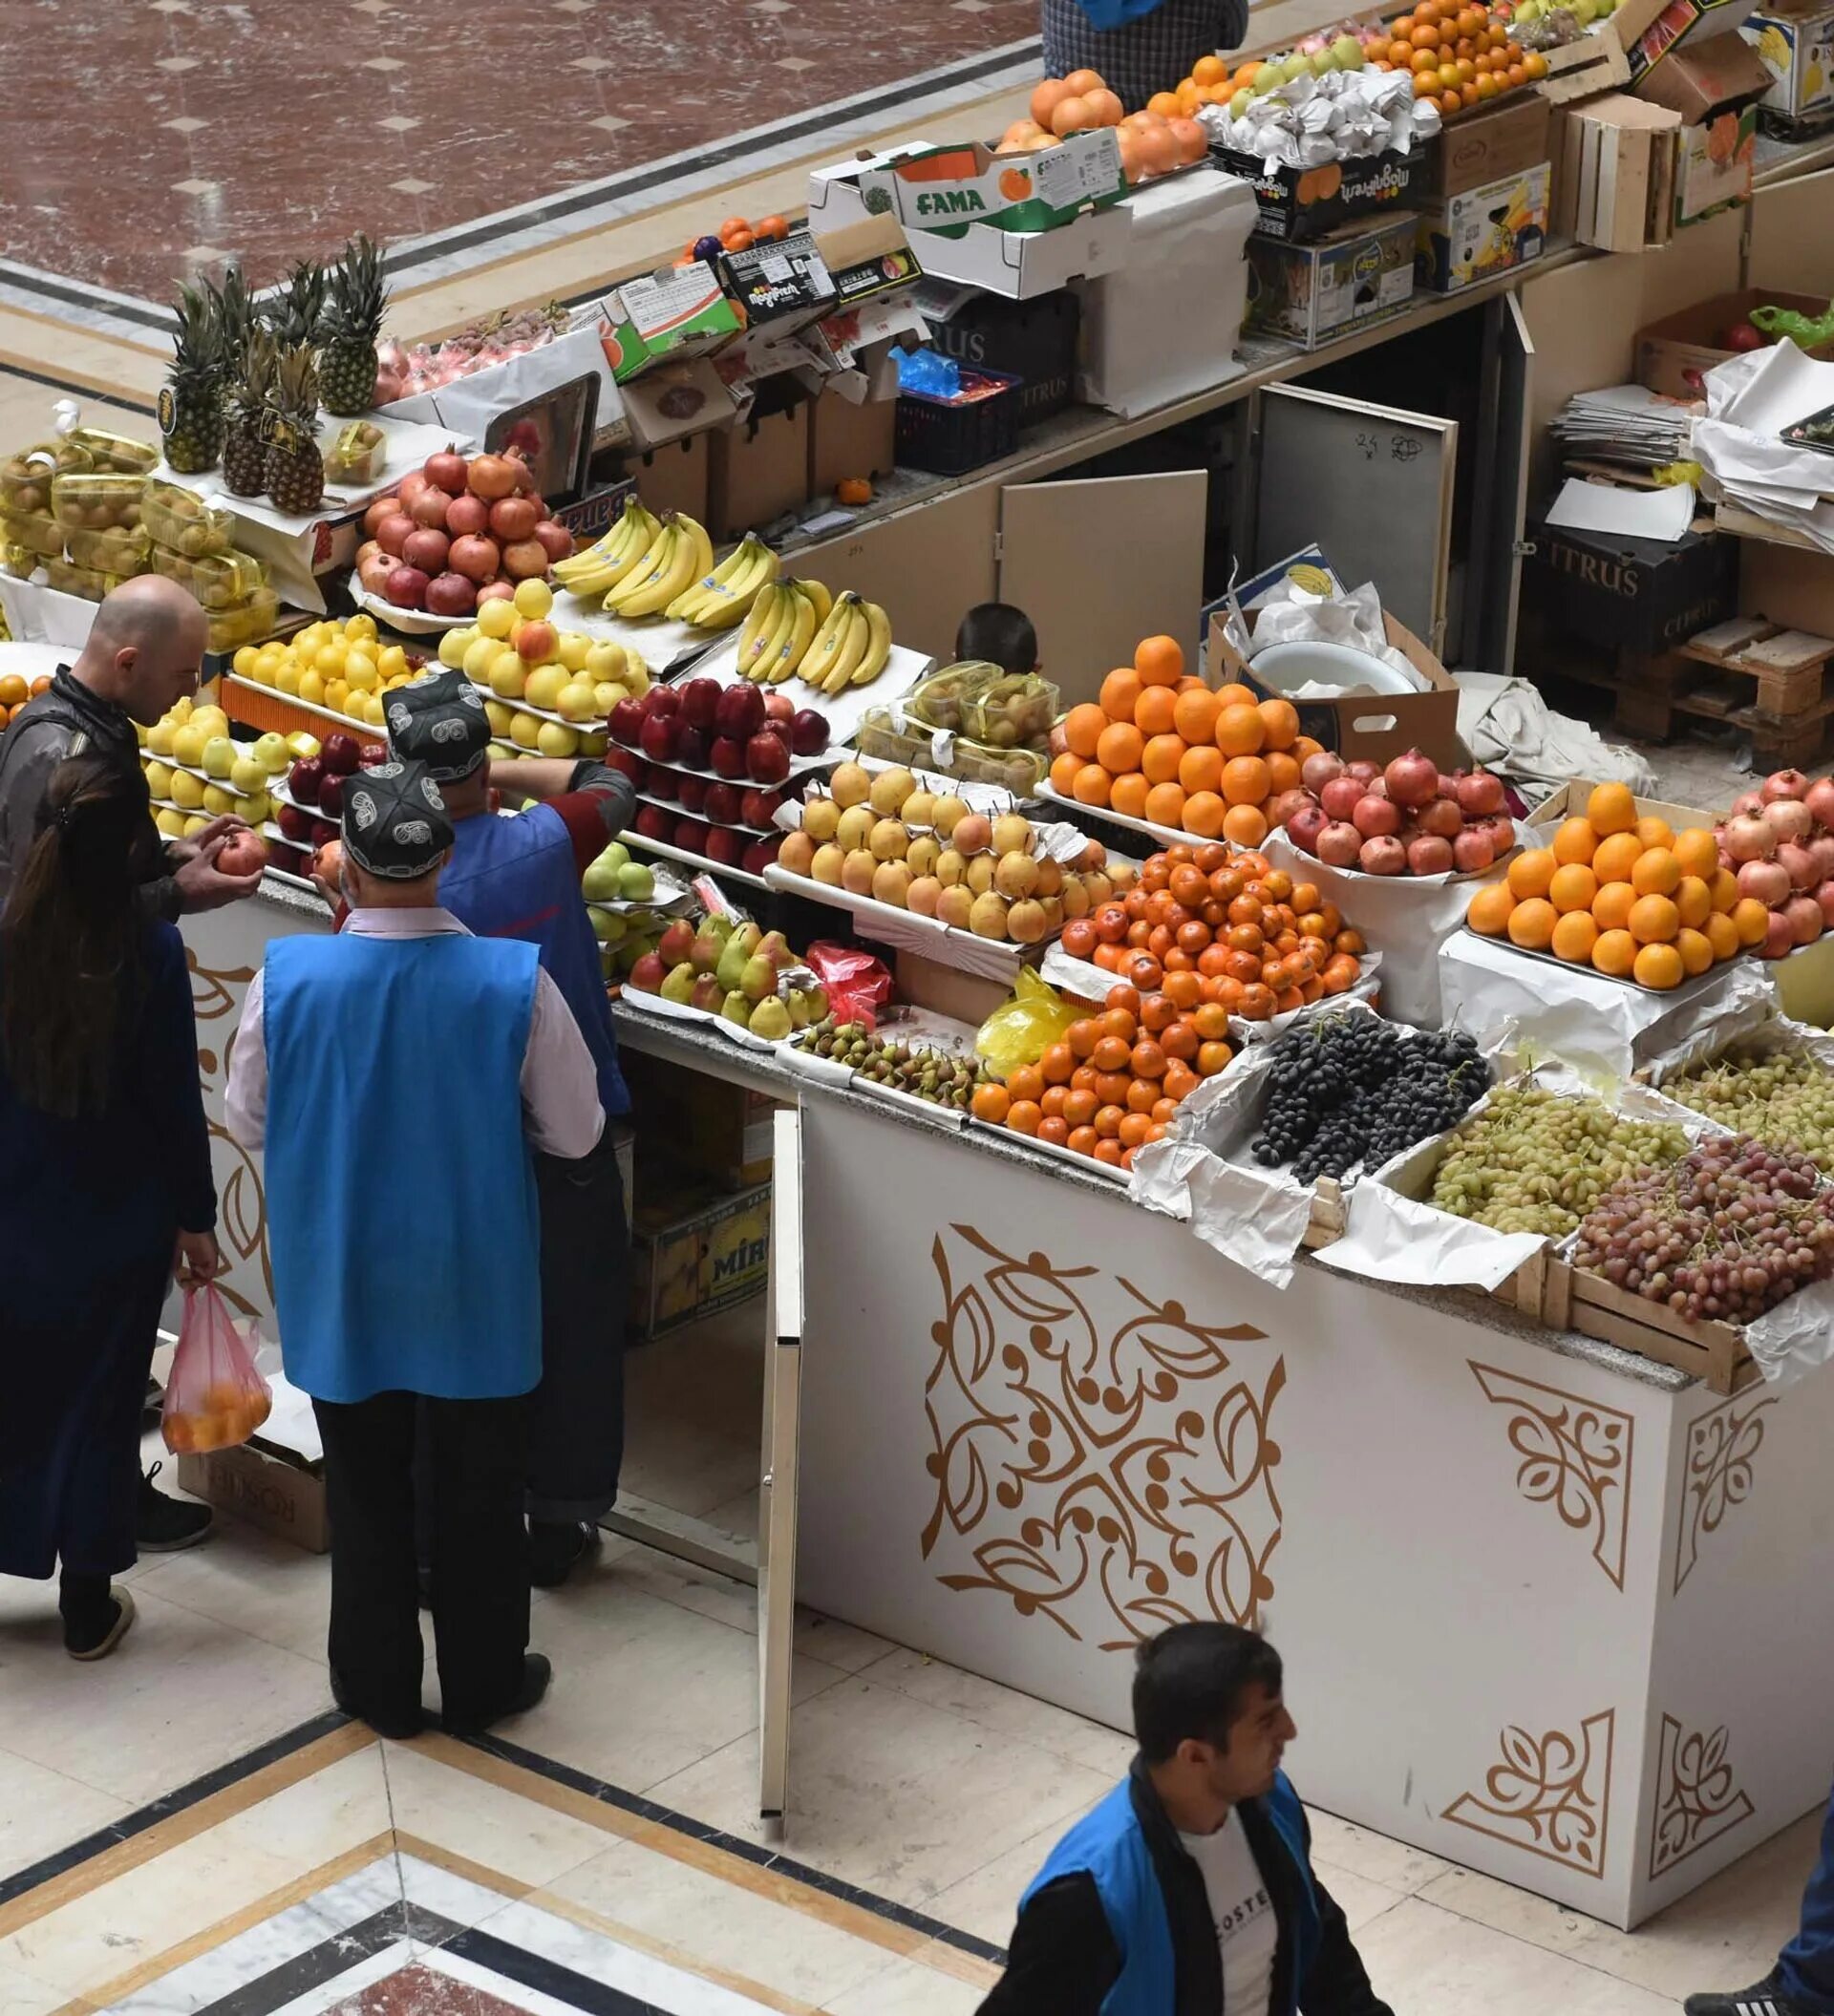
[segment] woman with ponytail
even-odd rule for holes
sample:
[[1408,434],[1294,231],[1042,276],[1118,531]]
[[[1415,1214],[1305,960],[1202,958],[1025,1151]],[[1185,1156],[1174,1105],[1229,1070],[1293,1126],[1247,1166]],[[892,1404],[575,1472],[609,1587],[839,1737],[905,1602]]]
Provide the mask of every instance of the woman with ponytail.
[[134,1562],[140,1413],[160,1308],[176,1267],[187,1281],[220,1273],[208,1137],[198,1074],[195,1026],[182,943],[174,924],[149,919],[136,893],[157,842],[143,776],[90,754],[58,765],[36,815],[36,832],[0,920],[0,1393],[8,1422],[0,1446],[0,1572],[44,1580],[61,1565],[60,1605],[67,1651],[84,1661],[111,1652],[134,1618],[131,1598],[109,1579]]

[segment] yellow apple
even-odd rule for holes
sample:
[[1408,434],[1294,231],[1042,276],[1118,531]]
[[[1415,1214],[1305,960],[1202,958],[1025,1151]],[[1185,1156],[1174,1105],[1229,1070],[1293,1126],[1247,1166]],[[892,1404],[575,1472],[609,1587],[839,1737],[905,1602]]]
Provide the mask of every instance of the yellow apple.
[[168,838],[176,838],[183,837],[187,823],[182,814],[167,809],[161,809],[156,816],[155,822],[160,832]]
[[586,668],[592,647],[592,639],[583,632],[565,631],[560,634],[557,651],[560,664],[570,673],[576,673]]
[[560,691],[554,710],[570,722],[580,722],[592,718],[601,711],[598,707],[595,687],[587,679],[581,677],[567,682]]
[[559,698],[568,679],[565,668],[558,664],[544,664],[530,671],[527,675],[523,696],[529,705],[547,711],[558,711]]
[[148,763],[143,767],[149,792],[154,798],[168,799],[172,796],[171,788],[174,773],[167,765],[156,761]]
[[539,727],[536,746],[542,755],[553,757],[570,757],[577,754],[580,737],[574,729],[550,722],[542,722]]
[[151,753],[160,756],[167,756],[174,753],[174,739],[177,730],[166,720],[162,719],[148,728],[145,746]]
[[202,809],[213,817],[221,817],[234,812],[237,804],[236,795],[224,786],[214,783],[203,787],[202,795]]
[[510,732],[512,742],[521,750],[536,750],[539,746],[539,732],[544,724],[539,722],[534,716],[519,711],[512,722]]

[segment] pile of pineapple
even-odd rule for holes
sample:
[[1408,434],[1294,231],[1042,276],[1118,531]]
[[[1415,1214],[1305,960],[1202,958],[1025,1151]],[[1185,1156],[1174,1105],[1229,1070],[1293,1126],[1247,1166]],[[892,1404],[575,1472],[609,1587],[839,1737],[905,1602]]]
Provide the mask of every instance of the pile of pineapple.
[[267,496],[280,510],[302,515],[319,507],[327,476],[317,437],[320,405],[335,416],[360,415],[373,401],[377,345],[388,299],[379,252],[369,237],[358,233],[330,268],[302,260],[269,301],[258,307],[239,267],[229,265],[221,284],[206,279],[179,292],[174,361],[159,408],[166,461],[179,474],[200,474],[222,463],[224,487],[238,497]]
[[328,619],[310,625],[287,639],[239,649],[232,660],[233,670],[244,679],[340,714],[361,726],[379,730],[385,726],[384,695],[413,679],[419,668],[399,644],[381,644],[373,617],[359,612],[341,623]]

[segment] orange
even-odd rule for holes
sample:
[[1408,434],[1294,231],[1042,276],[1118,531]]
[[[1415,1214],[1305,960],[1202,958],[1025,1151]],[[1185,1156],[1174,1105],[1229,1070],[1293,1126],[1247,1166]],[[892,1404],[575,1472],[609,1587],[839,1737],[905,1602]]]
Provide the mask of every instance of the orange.
[[1598,925],[1589,911],[1577,909],[1561,915],[1553,932],[1549,946],[1557,957],[1577,965],[1589,964],[1600,934]]
[[1107,805],[1110,799],[1111,780],[1107,772],[1098,763],[1091,762],[1083,765],[1077,773],[1072,784],[1072,793],[1077,802],[1096,806]]
[[1014,1100],[1009,1107],[1006,1123],[1009,1128],[1029,1135],[1036,1135],[1042,1118],[1042,1112],[1037,1102],[1031,1100]]
[[1510,862],[1506,876],[1507,885],[1518,900],[1546,897],[1558,865],[1550,849],[1536,848],[1524,851]]
[[1762,944],[1767,933],[1769,912],[1764,904],[1753,898],[1739,898],[1730,914],[1730,920],[1736,928],[1741,945],[1747,948]]
[[1108,717],[1101,707],[1091,703],[1082,703],[1070,710],[1063,723],[1065,746],[1070,753],[1083,759],[1095,758],[1098,738],[1108,723]]
[[1632,971],[1638,949],[1636,942],[1627,929],[1608,929],[1602,933],[1594,945],[1591,957],[1594,969],[1612,977],[1629,977]]
[[1137,647],[1134,656],[1134,667],[1143,683],[1148,686],[1172,687],[1182,676],[1184,669],[1184,652],[1173,637],[1162,634],[1143,639]]
[[1618,929],[1626,926],[1636,899],[1636,893],[1629,881],[1613,881],[1601,885],[1590,906],[1595,921],[1605,929]]
[[999,1124],[1005,1120],[1011,1104],[1010,1095],[1004,1086],[992,1081],[986,1081],[976,1087],[971,1099],[971,1111],[974,1117],[992,1124]]
[[1228,66],[1219,55],[1207,54],[1198,58],[1190,73],[1192,81],[1201,86],[1210,86],[1221,82],[1229,75]]
[[1708,883],[1696,876],[1685,874],[1672,892],[1683,926],[1697,930],[1704,925],[1705,920],[1712,912],[1712,895]]
[[1234,755],[1223,766],[1222,796],[1232,805],[1260,805],[1269,795],[1271,787],[1268,765],[1258,755]]
[[1692,978],[1707,971],[1716,961],[1711,940],[1700,931],[1684,925],[1677,933],[1675,946],[1686,975]]
[[1044,1080],[1035,1064],[1025,1064],[1014,1068],[1008,1075],[1005,1084],[1010,1097],[1015,1102],[1029,1100],[1034,1103],[1041,1099]]
[[1301,787],[1301,767],[1289,751],[1273,750],[1263,757],[1269,769],[1270,791],[1275,794]]
[[1633,833],[1621,832],[1601,839],[1592,859],[1591,865],[1601,883],[1631,880],[1632,868],[1642,853],[1642,845]]
[[1665,895],[1650,894],[1638,898],[1631,912],[1628,928],[1640,944],[1671,944],[1680,927],[1679,916],[1674,902]]
[[1219,706],[1216,695],[1201,685],[1179,691],[1175,696],[1173,728],[1188,744],[1199,745],[1211,743]]
[[[1590,864],[1599,838],[1585,818],[1569,817],[1562,822],[1554,835],[1551,849],[1557,862],[1564,865],[1572,863]],[[1077,753],[1093,753],[1079,750]],[[1070,746],[1077,749],[1074,739]]]
[[1632,976],[1639,985],[1652,989],[1666,990],[1676,987],[1684,976],[1685,970],[1682,955],[1674,944],[1663,943],[1644,944],[1634,959]]
[[1138,729],[1128,722],[1111,722],[1098,739],[1096,759],[1112,776],[1139,770],[1144,742]]
[[1259,703],[1257,710],[1261,716],[1266,730],[1265,748],[1281,751],[1290,749],[1299,733],[1299,719],[1296,711],[1289,701],[1279,698],[1269,698]]
[[1038,1070],[1046,1086],[1063,1086],[1069,1083],[1076,1065],[1075,1053],[1066,1042],[1057,1042],[1046,1046],[1038,1060]]
[[1104,679],[1098,693],[1099,706],[1109,721],[1131,723],[1142,685],[1140,675],[1131,667],[1113,669]]
[[1127,771],[1112,779],[1109,801],[1115,811],[1126,817],[1138,818],[1145,816],[1145,806],[1150,787],[1142,774],[1137,771]]
[[1258,697],[1252,689],[1239,682],[1230,682],[1216,690],[1216,697],[1220,708],[1234,706],[1258,707]]
[[11,708],[25,703],[29,695],[28,683],[24,676],[16,673],[0,674],[0,707]]
[[1187,795],[1176,781],[1161,781],[1152,785],[1144,798],[1143,817],[1154,823],[1172,828],[1181,828]]
[[1545,950],[1550,947],[1559,914],[1545,897],[1535,896],[1518,902],[1510,914],[1507,923],[1507,933],[1513,943],[1524,948]]
[[1069,73],[1063,80],[1067,92],[1082,95],[1093,91],[1106,88],[1104,78],[1093,69],[1083,68]]
[[1598,884],[1592,870],[1585,863],[1573,862],[1557,867],[1551,879],[1547,894],[1555,908],[1562,913],[1589,911],[1598,892]]
[[1177,697],[1169,688],[1148,686],[1142,690],[1135,707],[1134,723],[1145,737],[1153,737],[1170,732],[1174,726]]
[[1211,745],[1197,745],[1187,748],[1180,762],[1178,781],[1187,793],[1220,793],[1223,764],[1222,753]]
[[1673,896],[1681,881],[1681,866],[1666,845],[1652,843],[1633,864],[1631,879],[1633,887],[1639,895]]
[[1258,754],[1266,740],[1266,725],[1256,706],[1232,703],[1220,708],[1212,734],[1217,747],[1227,756],[1252,756]]
[[1655,815],[1647,815],[1638,818],[1633,829],[1644,845],[1649,848],[1673,849],[1675,838],[1674,833],[1666,820]]
[[1736,875],[1730,869],[1717,868],[1711,877],[1710,883],[1713,909],[1717,913],[1731,915],[1739,898]]
[[1223,835],[1233,843],[1244,848],[1255,847],[1266,837],[1269,830],[1267,818],[1257,805],[1246,803],[1230,804],[1223,823]]
[[1684,874],[1699,878],[1710,882],[1718,868],[1717,845],[1714,834],[1705,827],[1685,828],[1674,837],[1671,845]]
[[1474,894],[1468,906],[1466,921],[1472,929],[1484,935],[1499,936],[1503,934],[1516,901],[1505,881],[1481,886]]
[[1635,827],[1637,817],[1633,796],[1626,785],[1618,782],[1609,782],[1594,787],[1588,799],[1587,816],[1597,834],[1607,836],[1630,831]]
[[[1152,784],[1162,784],[1176,780],[1186,745],[1182,737],[1172,733],[1153,734],[1144,746],[1139,767]],[[1162,694],[1163,689],[1151,690],[1153,694]]]
[[1735,956],[1740,947],[1738,933],[1730,917],[1717,910],[1710,913],[1702,927],[1711,947],[1716,963],[1723,962]]
[[1202,838],[1214,838],[1223,832],[1229,807],[1220,796],[1207,791],[1198,791],[1188,797],[1184,809],[1183,824],[1186,831]]
[[1144,110],[1156,114],[1162,118],[1169,120],[1180,116],[1180,104],[1175,95],[1168,91],[1156,92],[1148,100]]

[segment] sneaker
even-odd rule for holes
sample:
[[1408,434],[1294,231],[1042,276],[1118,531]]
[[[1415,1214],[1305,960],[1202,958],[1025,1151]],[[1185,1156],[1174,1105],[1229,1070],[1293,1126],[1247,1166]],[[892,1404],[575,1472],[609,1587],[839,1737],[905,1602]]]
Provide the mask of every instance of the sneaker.
[[75,1661],[89,1663],[103,1659],[114,1650],[133,1623],[137,1612],[131,1595],[126,1589],[110,1587],[107,1604],[95,1615],[64,1618],[64,1648]]
[[1782,1989],[1780,1971],[1774,1970],[1764,1980],[1748,1988],[1729,1993],[1708,1992],[1690,1996],[1684,2004],[1685,2016],[1815,2016],[1802,2004],[1787,1995]]
[[156,1461],[141,1480],[137,1515],[137,1546],[141,1553],[176,1552],[191,1547],[206,1538],[214,1526],[214,1514],[210,1507],[193,1501],[177,1499],[159,1490],[155,1482],[164,1464]]
[[502,1719],[529,1711],[543,1700],[551,1684],[553,1669],[548,1657],[538,1653],[525,1653],[521,1684],[510,1700],[495,1711],[479,1716],[446,1715],[444,1719],[448,1730],[457,1733],[480,1733]]
[[571,1572],[598,1543],[598,1528],[580,1520],[558,1524],[530,1520],[530,1581],[535,1587],[555,1588],[565,1583]]

